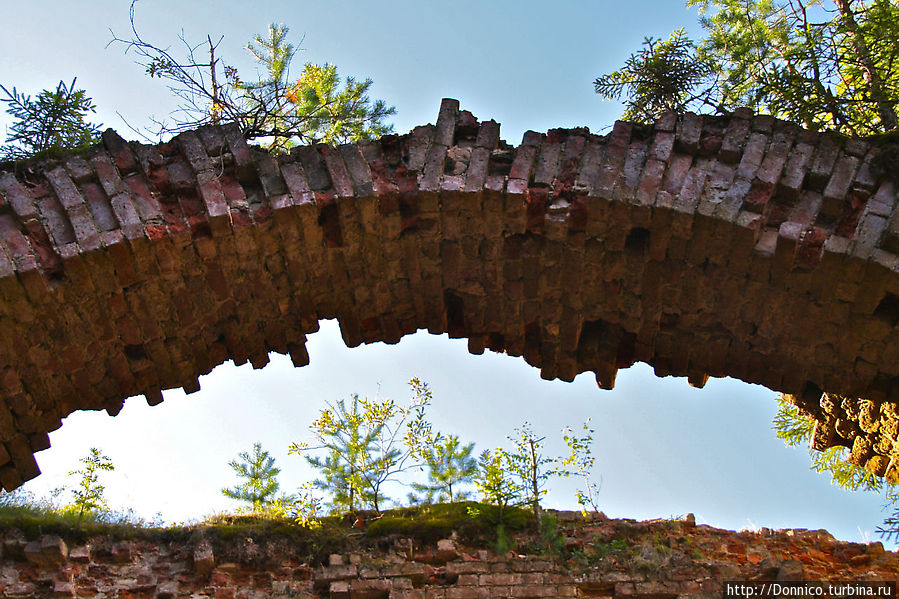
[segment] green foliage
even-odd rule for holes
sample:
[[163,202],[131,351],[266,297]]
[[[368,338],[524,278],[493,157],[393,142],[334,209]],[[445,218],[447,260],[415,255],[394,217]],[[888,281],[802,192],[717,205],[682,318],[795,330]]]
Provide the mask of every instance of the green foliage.
[[589,504],[596,512],[599,484],[592,482],[595,460],[592,455],[593,429],[589,429],[589,420],[584,425],[584,435],[578,437],[567,427],[563,432],[563,439],[569,450],[567,457],[548,456],[544,454],[545,437],[538,437],[529,423],[515,429],[515,437],[508,437],[514,446],[509,451],[499,448],[481,453],[475,478],[475,484],[484,502],[498,506],[501,512],[506,506],[529,505],[537,525],[541,525],[542,513],[539,500],[547,493],[546,484],[554,477],[576,476],[583,479],[585,488],[577,491],[578,502],[584,508]]
[[379,137],[392,131],[392,125],[384,125],[384,119],[395,113],[395,109],[386,105],[382,100],[370,101],[368,91],[373,82],[370,78],[360,82],[349,76],[345,79],[342,87],[336,66],[326,63],[322,65],[306,63],[302,74],[288,90],[286,96],[292,105],[287,114],[294,116],[302,115],[302,119],[296,119],[297,135],[308,143],[324,142],[329,144],[353,142]]
[[222,489],[222,494],[229,498],[248,503],[251,510],[255,513],[263,512],[271,508],[278,508],[285,500],[281,499],[279,504],[275,504],[279,485],[277,479],[280,469],[274,466],[275,459],[270,456],[268,452],[262,449],[261,443],[256,442],[253,446],[252,452],[242,452],[238,455],[239,460],[230,460],[229,465],[238,477],[245,480],[234,487]]
[[323,477],[314,481],[315,487],[330,492],[334,509],[351,511],[372,500],[365,480],[366,468],[374,452],[374,440],[377,430],[363,421],[359,396],[355,394],[351,397],[349,408],[343,399],[327,406],[309,428],[321,445],[313,448],[304,443],[293,443],[287,452],[298,454],[315,449],[325,449],[328,453],[323,457],[312,455],[306,455],[307,462],[320,471]]
[[508,439],[514,444],[511,452],[505,452],[505,459],[509,473],[519,481],[519,487],[522,491],[522,499],[531,506],[536,522],[540,524],[541,518],[540,498],[547,493],[546,484],[550,478],[556,475],[557,458],[545,456],[542,452],[544,445],[545,437],[538,437],[529,423],[525,422],[522,426],[515,429],[515,436]]
[[115,467],[109,457],[105,455],[97,448],[91,448],[88,455],[78,460],[83,466],[79,469],[70,471],[68,475],[80,477],[77,488],[72,489],[73,502],[70,508],[80,519],[86,514],[109,511],[104,497],[105,487],[99,481],[99,474],[103,471],[113,471]]
[[321,525],[319,518],[319,511],[321,507],[321,500],[313,493],[313,485],[309,482],[301,486],[300,491],[295,497],[292,508],[292,514],[295,520],[300,526],[311,529],[319,528]]
[[544,514],[540,522],[540,527],[539,531],[542,544],[542,550],[549,555],[557,557],[561,555],[565,547],[565,538],[560,531],[558,519],[554,516],[550,514]]
[[[471,483],[478,469],[477,460],[471,456],[475,444],[462,445],[457,435],[450,435],[426,449],[425,456],[425,461],[428,468],[428,484],[412,483],[413,490],[425,494],[424,500],[428,503],[441,502],[453,502],[467,499],[471,493],[464,491],[460,491],[458,487]],[[413,502],[418,498],[411,496]]]
[[162,525],[160,519],[147,520],[137,516],[131,510],[121,511],[86,511],[81,515],[69,505],[60,505],[53,499],[39,498],[21,488],[11,492],[0,491],[0,529],[18,529],[28,538],[35,538],[44,534],[54,534],[80,540],[85,540],[92,536],[112,534],[119,538],[131,538],[148,531],[157,531]]
[[494,550],[497,554],[502,555],[508,553],[513,549],[514,545],[508,535],[505,524],[501,523],[496,526],[496,537],[494,545]]
[[[265,138],[270,151],[284,151],[296,143],[344,143],[377,137],[393,131],[386,121],[396,110],[380,100],[372,101],[368,95],[372,79],[358,81],[350,76],[342,81],[334,65],[306,64],[299,78],[292,80],[289,67],[299,48],[288,42],[289,28],[282,24],[270,24],[265,35],[256,35],[246,48],[262,67],[263,73],[253,82],[241,78],[236,68],[225,63],[216,54],[221,38],[215,43],[209,35],[201,44],[188,42],[182,35],[186,56],[178,56],[141,38],[134,23],[134,2],[131,11],[132,36],[128,39],[114,37],[111,43],[124,44],[126,52],[134,52],[150,77],[164,80],[181,103],[171,116],[173,122],[157,121],[159,135],[182,132],[206,124],[237,123],[248,139]],[[199,57],[201,50],[208,55],[208,59]]]
[[56,156],[67,150],[83,149],[99,141],[99,126],[85,120],[88,114],[95,112],[95,106],[84,90],[75,89],[75,78],[68,86],[61,80],[55,90],[43,90],[34,98],[19,92],[14,86],[10,92],[4,85],[0,87],[7,97],[0,100],[7,104],[6,112],[15,120],[9,128],[5,146],[0,149],[0,160],[17,160],[31,157]]
[[612,556],[622,556],[628,553],[630,549],[630,545],[626,539],[618,538],[620,539],[614,539],[607,543],[601,543],[596,545],[596,552],[598,557],[602,559]]
[[319,512],[321,508],[321,500],[314,492],[314,483],[307,482],[301,485],[297,494],[287,496],[283,495],[274,499],[261,511],[253,511],[254,515],[265,516],[283,519],[292,519],[303,528],[312,529],[320,528],[322,524]]
[[318,445],[310,447],[308,443],[292,443],[288,453],[300,454],[315,451],[325,451],[324,457],[306,454],[307,462],[320,471],[324,477],[313,482],[316,487],[331,492],[333,507],[338,510],[353,510],[366,504],[377,512],[387,499],[383,493],[383,485],[398,474],[426,460],[428,450],[437,439],[424,415],[432,394],[427,384],[414,377],[409,383],[413,393],[409,407],[400,406],[390,399],[385,400],[362,398],[354,394],[349,405],[342,399],[334,404],[329,403],[309,428]]
[[709,107],[723,111],[742,106],[800,123],[811,130],[831,129],[849,135],[869,135],[896,129],[899,93],[899,5],[893,0],[687,0],[687,5],[698,7],[706,37],[695,45],[679,29],[666,43],[647,39],[641,52],[633,54],[622,69],[596,80],[596,92],[614,99],[627,90],[627,117],[649,122],[666,110]]
[[658,116],[667,111],[685,111],[707,100],[702,93],[697,93],[696,88],[707,82],[712,72],[712,65],[699,57],[694,44],[686,35],[684,29],[679,29],[671,34],[668,40],[660,40],[649,37],[644,39],[643,49],[629,57],[621,69],[600,77],[594,81],[595,91],[606,99],[619,99],[624,93],[627,98],[623,118],[640,122],[651,122]]
[[520,504],[525,490],[519,481],[514,478],[511,469],[510,454],[501,448],[497,448],[493,451],[485,450],[480,454],[478,461],[478,471],[474,479],[476,487],[481,496],[483,502],[499,507],[501,515],[503,508]]
[[814,420],[801,412],[799,408],[788,402],[781,395],[778,399],[778,410],[773,420],[772,426],[778,437],[788,446],[808,446],[811,460],[811,470],[818,472],[826,472],[830,474],[833,483],[852,491],[861,490],[880,492],[884,489],[884,483],[881,478],[860,467],[848,462],[848,449],[842,446],[832,447],[820,452],[810,448],[815,425]]
[[585,516],[588,505],[594,512],[598,512],[598,496],[602,483],[594,481],[594,473],[595,459],[592,453],[592,448],[594,429],[590,428],[589,418],[582,426],[584,436],[577,436],[569,426],[563,430],[563,439],[569,450],[569,454],[561,462],[556,472],[559,476],[566,477],[574,476],[582,479],[583,487],[576,490],[576,498]]
[[[894,506],[892,515],[884,520],[883,526],[876,527],[876,532],[882,537],[888,540],[899,537],[899,507],[895,507],[899,498],[899,487],[848,461],[848,449],[842,446],[832,447],[822,451],[815,450],[810,447],[814,432],[814,420],[799,408],[788,401],[783,395],[778,400],[778,410],[773,420],[772,426],[778,437],[784,441],[787,446],[809,446],[812,471],[830,474],[832,483],[852,491],[862,490],[882,494],[885,500],[885,507]],[[837,401],[843,401],[840,396],[832,396]]]

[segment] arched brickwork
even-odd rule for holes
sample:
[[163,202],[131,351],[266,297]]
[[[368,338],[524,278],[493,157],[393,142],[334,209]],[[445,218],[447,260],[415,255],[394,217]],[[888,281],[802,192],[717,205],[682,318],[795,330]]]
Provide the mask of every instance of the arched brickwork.
[[303,342],[321,318],[338,318],[345,343],[394,342],[420,328],[469,339],[470,352],[504,351],[540,368],[544,378],[570,380],[581,371],[594,371],[601,387],[612,387],[617,369],[642,361],[701,386],[708,376],[731,376],[791,393],[814,414],[823,390],[872,400],[877,412],[851,436],[818,435],[831,444],[863,440],[854,458],[883,474],[892,456],[899,388],[899,224],[894,183],[876,174],[877,145],[804,131],[792,124],[740,111],[726,117],[669,114],[650,128],[620,122],[604,137],[579,129],[528,132],[517,149],[500,141],[498,123],[478,121],[451,99],[443,101],[436,125],[358,145],[300,147],[279,158],[247,146],[235,128],[201,128],[154,147],[126,142],[109,129],[101,145],[81,154],[0,172],[0,483],[8,490],[39,474],[32,454],[49,446],[48,435],[74,409],[105,409],[115,415],[126,397],[141,393],[156,404],[165,388],[198,389],[197,377],[228,359],[262,368],[270,351],[288,353],[298,367],[308,362]]

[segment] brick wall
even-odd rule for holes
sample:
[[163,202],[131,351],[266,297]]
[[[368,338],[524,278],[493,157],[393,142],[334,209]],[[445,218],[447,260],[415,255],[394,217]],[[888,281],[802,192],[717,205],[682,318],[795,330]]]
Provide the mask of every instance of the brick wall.
[[[331,555],[324,564],[311,562],[264,537],[236,536],[231,546],[213,549],[199,528],[192,542],[124,540],[106,536],[76,542],[49,535],[29,540],[16,530],[3,531],[3,558],[0,562],[0,593],[3,597],[190,598],[243,599],[279,598],[376,599],[466,599],[578,597],[672,599],[676,597],[721,598],[724,581],[895,580],[899,577],[899,555],[884,550],[880,543],[862,544],[836,541],[825,531],[792,530],[735,532],[694,524],[693,519],[650,521],[608,520],[599,514],[585,521],[576,512],[558,513],[567,548],[560,557],[528,552],[499,555],[481,545],[465,545],[447,538],[431,545],[397,537],[348,542],[353,547]],[[384,549],[365,549],[366,544]]]
[[[792,124],[739,111],[728,116],[667,115],[649,128],[618,122],[606,136],[575,128],[526,133],[517,149],[501,142],[497,122],[480,122],[450,99],[443,101],[436,125],[356,145],[300,147],[279,158],[247,146],[236,128],[206,127],[152,147],[125,141],[109,129],[98,147],[60,160],[5,167],[0,184],[0,485],[11,490],[39,473],[32,454],[49,446],[48,434],[74,409],[120,410],[125,398],[143,393],[151,405],[162,401],[162,388],[199,389],[198,377],[228,359],[262,368],[271,352],[288,353],[298,367],[308,362],[304,340],[322,318],[338,318],[345,343],[394,342],[418,329],[468,338],[470,352],[504,351],[540,368],[543,378],[569,380],[582,371],[594,371],[599,386],[611,388],[618,369],[643,360],[659,374],[684,376],[700,387],[709,376],[732,376],[819,403],[823,390],[882,403],[899,401],[899,211],[895,211],[896,185],[876,169],[880,145],[805,131]],[[884,442],[859,433],[873,449],[860,459],[881,475],[894,454],[895,426]],[[886,409],[877,418],[896,418]]]

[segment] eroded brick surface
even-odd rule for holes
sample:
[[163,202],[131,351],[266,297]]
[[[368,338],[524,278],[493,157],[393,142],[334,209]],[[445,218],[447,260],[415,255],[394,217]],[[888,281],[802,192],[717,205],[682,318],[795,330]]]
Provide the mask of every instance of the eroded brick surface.
[[[381,341],[392,343],[420,328],[468,339],[471,352],[504,351],[541,369],[542,377],[566,380],[591,370],[602,387],[612,387],[617,370],[641,361],[700,385],[710,376],[731,376],[818,402],[823,391],[892,406],[899,400],[899,275],[896,186],[870,169],[879,147],[800,130],[790,124],[741,112],[728,116],[667,115],[653,128],[618,122],[606,137],[581,129],[528,132],[517,149],[500,140],[496,122],[481,123],[447,99],[434,126],[417,127],[411,134],[337,148],[316,144],[276,158],[246,144],[235,128],[203,128],[154,147],[130,143],[108,130],[101,145],[63,161],[26,165],[0,175],[0,480],[8,490],[39,474],[32,453],[47,446],[46,437],[74,409],[120,410],[124,398],[141,394],[158,404],[163,388],[199,389],[197,378],[228,359],[262,368],[270,351],[289,353],[298,366],[308,362],[304,340],[322,318],[337,318],[348,346]],[[896,457],[892,409],[883,408],[877,437],[863,427],[851,440],[868,459]]]
[[[563,548],[551,554],[540,549],[539,537],[522,533],[509,538],[516,550],[506,554],[496,554],[485,540],[421,542],[408,538],[366,538],[348,542],[344,552],[330,557],[310,555],[299,530],[297,539],[285,543],[262,533],[221,542],[213,548],[198,529],[189,543],[142,540],[119,541],[109,536],[81,539],[65,554],[65,540],[49,535],[29,541],[17,530],[3,530],[3,554],[0,560],[0,597],[92,597],[97,599],[129,597],[157,598],[194,597],[342,599],[467,599],[567,597],[625,597],[637,599],[722,597],[725,581],[895,581],[899,575],[899,557],[877,542],[865,544],[836,541],[828,532],[797,529],[734,532],[696,524],[692,513],[679,520],[609,520],[599,513],[584,518],[579,512],[556,512]],[[125,543],[130,549],[128,560],[120,560],[118,547]],[[448,543],[453,544],[452,556],[444,552]]]

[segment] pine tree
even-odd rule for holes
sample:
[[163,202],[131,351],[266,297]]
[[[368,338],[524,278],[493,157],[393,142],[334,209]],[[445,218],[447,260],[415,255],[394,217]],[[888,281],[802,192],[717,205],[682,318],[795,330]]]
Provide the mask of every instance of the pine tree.
[[280,473],[280,469],[274,466],[275,459],[270,456],[268,452],[262,449],[261,443],[256,442],[253,446],[252,452],[242,452],[238,455],[239,460],[233,460],[228,463],[239,478],[246,481],[231,488],[222,488],[222,493],[227,497],[250,504],[251,510],[255,513],[263,512],[274,502],[280,486],[275,477]]
[[471,482],[478,470],[477,460],[471,456],[474,446],[474,442],[463,446],[457,435],[449,435],[444,438],[442,442],[432,446],[426,453],[426,462],[428,469],[428,484],[412,483],[413,489],[420,493],[425,493],[425,501],[429,503],[438,502],[451,502],[464,500],[469,497],[470,493],[458,488]]
[[310,428],[320,444],[313,448],[296,443],[291,446],[289,453],[299,453],[312,449],[326,449],[326,456],[306,455],[307,462],[321,473],[323,477],[314,481],[315,486],[330,493],[332,497],[332,504],[335,509],[353,511],[361,505],[374,502],[366,479],[367,469],[375,449],[375,438],[379,432],[377,424],[366,423],[358,394],[352,394],[348,407],[346,400],[340,399],[334,404],[328,404]]
[[682,111],[693,108],[700,108],[702,103],[707,101],[702,90],[696,91],[712,75],[712,64],[698,58],[695,44],[687,36],[684,29],[680,29],[671,34],[668,40],[661,40],[649,37],[644,39],[643,49],[629,57],[623,67],[617,71],[597,78],[594,82],[595,92],[607,99],[618,99],[624,94],[627,98],[623,119],[641,122],[651,122],[659,115],[667,111]]
[[108,510],[104,495],[106,487],[99,482],[99,472],[104,471],[111,471],[115,469],[112,461],[97,448],[91,448],[88,455],[78,460],[84,467],[69,472],[70,476],[80,476],[78,487],[72,490],[74,500],[72,505],[69,509],[74,512],[81,518],[87,513],[103,512]]
[[[354,394],[349,405],[342,399],[334,404],[329,403],[309,428],[318,444],[311,446],[307,443],[292,443],[288,453],[305,454],[308,463],[320,471],[324,477],[315,481],[316,486],[331,493],[333,507],[338,510],[353,510],[366,504],[377,512],[388,498],[384,496],[383,485],[397,475],[423,461],[427,448],[437,440],[425,415],[425,410],[431,399],[431,392],[427,384],[415,378],[409,382],[414,395],[408,407],[400,406],[392,400],[362,398]],[[308,454],[315,451],[325,451],[324,457]]]
[[61,80],[55,91],[43,90],[34,98],[19,92],[14,86],[11,92],[1,84],[0,88],[6,95],[1,101],[7,104],[6,112],[14,118],[6,140],[7,144],[0,149],[0,160],[14,160],[37,156],[53,156],[67,150],[84,148],[99,141],[99,126],[85,120],[89,113],[95,112],[95,106],[84,90],[76,90],[74,78],[68,86]]
[[[263,139],[267,148],[276,152],[284,151],[296,143],[342,143],[374,138],[392,132],[392,126],[385,122],[396,110],[380,100],[371,101],[368,94],[372,79],[360,81],[348,76],[342,83],[335,66],[306,64],[298,79],[290,78],[290,65],[299,48],[288,42],[289,28],[282,24],[270,24],[265,35],[256,35],[246,48],[262,67],[263,73],[255,81],[242,79],[237,69],[225,63],[216,53],[223,38],[214,43],[209,35],[205,43],[195,44],[182,37],[188,56],[178,56],[141,38],[134,23],[134,7],[132,3],[132,37],[128,39],[114,37],[112,42],[123,44],[126,52],[133,51],[150,77],[165,80],[172,92],[181,102],[171,116],[171,122],[157,121],[159,135],[176,133],[208,124],[237,123],[247,139]],[[209,59],[197,55],[202,46]]]
[[899,41],[899,4],[892,0],[687,0],[687,6],[697,6],[706,37],[695,44],[679,29],[668,42],[646,41],[641,52],[631,55],[623,68],[594,81],[596,93],[614,99],[627,92],[625,116],[648,123],[666,110],[730,110],[742,106],[799,123],[811,130],[831,129],[849,135],[869,135],[896,130],[899,107],[899,63],[896,52]]
[[515,476],[512,471],[510,454],[500,447],[492,451],[485,449],[478,457],[478,470],[474,479],[475,485],[481,496],[481,501],[496,507],[496,519],[499,526],[498,537],[503,537],[502,526],[504,525],[507,508],[520,505],[526,490]]

